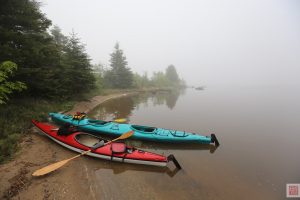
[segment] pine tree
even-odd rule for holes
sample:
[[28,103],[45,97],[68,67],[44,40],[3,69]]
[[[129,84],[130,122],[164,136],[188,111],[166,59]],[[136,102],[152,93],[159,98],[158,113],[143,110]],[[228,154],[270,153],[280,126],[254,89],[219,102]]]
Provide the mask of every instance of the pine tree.
[[133,74],[130,69],[127,65],[126,57],[123,54],[123,50],[120,49],[118,43],[116,43],[114,51],[111,55],[110,63],[111,69],[107,72],[106,73],[105,77],[105,81],[107,85],[113,88],[128,88],[132,86],[133,78]]
[[166,70],[166,76],[167,78],[171,83],[172,84],[174,85],[179,84],[180,79],[179,79],[176,69],[174,65],[169,65]]

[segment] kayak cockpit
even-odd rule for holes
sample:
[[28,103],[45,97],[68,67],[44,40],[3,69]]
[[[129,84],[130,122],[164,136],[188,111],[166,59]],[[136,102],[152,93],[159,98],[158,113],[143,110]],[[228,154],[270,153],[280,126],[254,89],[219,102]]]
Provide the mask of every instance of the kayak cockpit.
[[88,147],[92,147],[96,144],[97,144],[102,141],[102,139],[92,135],[85,133],[78,133],[77,135],[76,133],[75,139],[78,143]]
[[138,125],[131,125],[131,127],[133,130],[145,133],[155,133],[157,128],[153,127],[144,126]]

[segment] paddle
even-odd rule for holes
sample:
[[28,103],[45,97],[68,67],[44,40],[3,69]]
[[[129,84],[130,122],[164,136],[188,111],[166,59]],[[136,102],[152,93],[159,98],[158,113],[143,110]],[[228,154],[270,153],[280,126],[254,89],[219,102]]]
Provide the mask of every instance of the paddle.
[[110,120],[112,121],[108,121],[106,122],[110,122],[123,123],[127,121],[127,119],[125,118],[117,118],[119,119]]
[[127,121],[127,119],[125,118],[122,118],[118,119],[112,120],[112,122],[121,123],[123,123]]
[[[41,176],[49,173],[56,170],[61,167],[68,163],[70,161],[81,156],[86,154],[90,152],[92,150],[87,150],[89,151],[85,151],[80,154],[68,159],[61,161],[55,163],[47,166],[35,171],[32,175],[33,176]],[[117,138],[114,139],[108,142],[103,145],[104,146],[118,140],[125,139],[130,137],[135,133],[132,131],[130,131],[123,134]]]

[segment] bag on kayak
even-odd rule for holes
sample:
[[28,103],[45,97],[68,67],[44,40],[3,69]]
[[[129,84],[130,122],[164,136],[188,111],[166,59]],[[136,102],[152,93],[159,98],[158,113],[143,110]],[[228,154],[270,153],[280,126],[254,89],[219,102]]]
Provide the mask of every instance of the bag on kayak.
[[119,143],[112,143],[111,146],[111,150],[113,154],[118,153],[122,153],[126,152],[126,144],[124,143],[117,142]]
[[85,118],[86,117],[86,113],[82,112],[76,112],[75,116],[74,114],[73,116],[73,120],[81,120]]
[[62,135],[66,136],[71,134],[75,132],[77,132],[77,131],[76,127],[75,127],[68,123],[65,124],[58,129],[57,134],[57,135],[61,135],[62,137]]

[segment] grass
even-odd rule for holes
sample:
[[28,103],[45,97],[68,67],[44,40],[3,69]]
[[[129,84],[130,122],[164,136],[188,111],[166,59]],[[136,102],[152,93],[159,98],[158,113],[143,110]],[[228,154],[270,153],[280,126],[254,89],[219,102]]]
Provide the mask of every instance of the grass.
[[23,135],[27,133],[32,125],[31,124],[31,119],[35,119],[43,121],[47,120],[48,114],[49,112],[58,111],[68,110],[72,108],[76,101],[71,101],[60,103],[62,102],[48,101],[41,99],[25,98],[27,99],[16,99],[9,102],[9,104],[1,105],[0,108],[0,163],[2,163],[6,160],[12,157],[12,156],[17,149],[18,143]]

